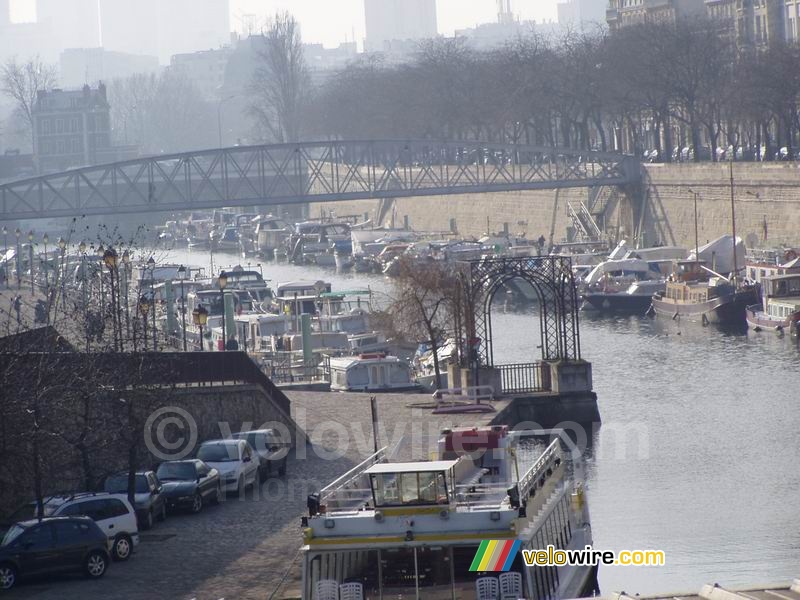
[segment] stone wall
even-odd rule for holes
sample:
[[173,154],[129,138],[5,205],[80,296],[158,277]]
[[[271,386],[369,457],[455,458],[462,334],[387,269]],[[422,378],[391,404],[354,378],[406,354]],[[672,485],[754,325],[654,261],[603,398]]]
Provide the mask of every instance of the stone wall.
[[[603,190],[600,205],[605,205],[605,212],[598,220],[612,238],[632,240],[641,222],[644,245],[659,243],[693,247],[694,240],[693,190],[698,193],[698,227],[700,244],[731,232],[730,176],[728,164],[644,165],[645,219],[640,219],[643,196],[640,190]],[[486,233],[502,231],[506,222],[511,233],[524,233],[533,240],[543,234],[547,240],[561,241],[565,236],[569,220],[566,207],[567,202],[577,205],[588,200],[589,192],[585,189],[557,190],[406,198],[390,201],[359,201],[310,205],[312,218],[323,214],[360,215],[366,213],[383,225],[403,227],[406,216],[411,229],[429,231],[449,231],[452,218],[460,235],[477,237]],[[751,247],[800,245],[800,168],[797,163],[734,163],[737,233]]]
[[[40,446],[44,493],[85,490],[89,488],[99,488],[107,474],[127,468],[128,441],[133,435],[136,441],[139,468],[155,468],[164,458],[193,456],[197,445],[209,439],[216,439],[245,428],[274,427],[276,423],[284,424],[295,442],[305,443],[304,433],[298,431],[290,415],[269,398],[260,385],[246,385],[181,386],[134,397],[127,394],[123,402],[108,396],[93,398],[89,407],[85,409],[79,400],[59,403],[43,408],[43,430]],[[0,464],[0,518],[34,496],[32,460],[33,455],[30,436],[20,438],[8,435],[3,437],[4,457]],[[138,411],[137,422],[145,425],[149,416],[161,412],[160,418],[134,432],[128,428],[130,421],[125,421],[124,402],[132,402]],[[4,428],[25,427],[26,416],[3,414]],[[86,449],[82,454],[78,449],[84,419],[88,419],[89,433],[83,432]],[[176,418],[176,422],[157,431],[161,419]]]

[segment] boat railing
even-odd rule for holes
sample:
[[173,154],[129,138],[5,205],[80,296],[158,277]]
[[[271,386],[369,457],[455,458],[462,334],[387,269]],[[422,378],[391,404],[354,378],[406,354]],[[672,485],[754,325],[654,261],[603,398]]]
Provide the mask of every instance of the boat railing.
[[543,476],[546,476],[547,469],[553,469],[553,464],[561,459],[560,439],[555,439],[521,478],[518,484],[518,492],[520,498],[527,498],[532,489]]
[[379,450],[329,484],[320,491],[320,503],[326,506],[328,511],[346,508],[353,508],[359,504],[366,498],[371,497],[371,489],[366,478],[365,471],[375,464],[386,462],[387,458],[387,446]]
[[486,483],[484,484],[459,484],[455,486],[454,493],[456,507],[470,511],[479,510],[497,510],[503,502],[508,496],[509,483]]

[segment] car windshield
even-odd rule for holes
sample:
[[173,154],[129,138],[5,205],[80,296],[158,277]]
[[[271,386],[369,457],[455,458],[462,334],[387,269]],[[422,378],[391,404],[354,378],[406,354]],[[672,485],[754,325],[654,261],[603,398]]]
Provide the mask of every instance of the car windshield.
[[162,463],[157,470],[157,476],[161,481],[180,480],[193,481],[197,477],[194,464],[192,463]]
[[14,525],[7,531],[5,536],[0,544],[0,547],[8,545],[15,539],[21,535],[25,530],[26,528],[19,525]]
[[[109,493],[120,494],[127,494],[128,484],[128,474],[120,474],[108,478],[105,483],[104,490]],[[136,475],[135,480],[135,493],[147,493],[149,489],[145,475]]]
[[238,460],[238,455],[237,446],[233,444],[211,444],[201,446],[198,452],[197,458],[206,462],[234,462]]

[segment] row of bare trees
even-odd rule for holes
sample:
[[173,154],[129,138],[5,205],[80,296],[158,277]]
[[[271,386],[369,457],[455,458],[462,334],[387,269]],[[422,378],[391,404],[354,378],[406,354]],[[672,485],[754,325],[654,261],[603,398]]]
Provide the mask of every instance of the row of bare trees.
[[613,33],[572,34],[554,41],[531,34],[491,51],[476,52],[461,39],[444,39],[423,43],[413,60],[395,65],[366,54],[327,82],[309,105],[307,121],[312,134],[357,139],[411,137],[441,139],[472,139],[553,145],[585,149],[638,151],[657,150],[660,160],[671,160],[675,146],[695,148],[694,159],[716,159],[715,148],[762,148],[768,160],[777,148],[786,147],[790,156],[794,156],[800,124],[797,117],[800,92],[800,48],[782,43],[761,51],[738,50],[729,35],[714,21],[695,20],[668,24],[646,24],[628,27]]

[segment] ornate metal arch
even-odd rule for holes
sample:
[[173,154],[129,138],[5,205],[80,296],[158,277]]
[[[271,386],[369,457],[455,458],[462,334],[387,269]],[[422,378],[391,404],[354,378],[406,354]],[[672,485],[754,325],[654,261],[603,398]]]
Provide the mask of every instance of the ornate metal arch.
[[465,263],[461,278],[465,303],[465,311],[463,327],[466,339],[479,341],[478,356],[480,364],[494,366],[493,344],[491,319],[492,301],[498,289],[507,282],[517,278],[526,281],[536,290],[540,304],[539,312],[542,356],[542,360],[579,360],[581,356],[577,293],[569,257],[555,256],[483,259]]

